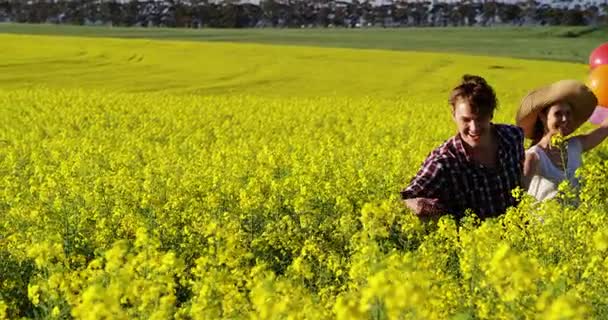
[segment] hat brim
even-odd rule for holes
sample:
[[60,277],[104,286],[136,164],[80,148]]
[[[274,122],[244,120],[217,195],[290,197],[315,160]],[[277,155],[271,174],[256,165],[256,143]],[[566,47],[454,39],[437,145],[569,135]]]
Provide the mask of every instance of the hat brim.
[[589,88],[581,82],[576,80],[562,80],[547,86],[534,90],[523,98],[516,116],[516,122],[523,130],[526,137],[530,139],[534,139],[534,128],[540,112],[544,109],[553,105],[559,102],[566,102],[572,107],[572,130],[574,131],[580,127],[592,114],[597,104],[597,98]]

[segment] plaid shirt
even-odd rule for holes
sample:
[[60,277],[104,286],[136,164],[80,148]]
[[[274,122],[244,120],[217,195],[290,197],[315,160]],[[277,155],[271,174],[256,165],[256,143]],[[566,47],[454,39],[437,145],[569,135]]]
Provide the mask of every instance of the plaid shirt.
[[521,185],[521,179],[524,159],[523,132],[518,126],[492,124],[497,137],[498,145],[497,163],[495,168],[489,168],[472,160],[465,150],[462,139],[459,134],[446,141],[436,149],[431,152],[424,162],[421,169],[408,186],[401,193],[403,199],[416,198],[420,197],[438,199],[440,205],[446,212],[454,215],[458,218],[462,217],[466,209],[471,209],[481,218],[493,217],[504,213],[508,207],[517,205],[517,201],[511,196],[511,191]]

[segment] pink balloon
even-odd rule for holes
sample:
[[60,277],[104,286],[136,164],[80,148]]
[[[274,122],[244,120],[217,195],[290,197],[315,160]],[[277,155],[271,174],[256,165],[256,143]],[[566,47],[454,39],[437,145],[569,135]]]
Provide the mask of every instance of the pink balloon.
[[600,106],[597,106],[594,111],[592,115],[590,116],[589,121],[594,124],[597,125],[601,124],[608,115],[608,108]]

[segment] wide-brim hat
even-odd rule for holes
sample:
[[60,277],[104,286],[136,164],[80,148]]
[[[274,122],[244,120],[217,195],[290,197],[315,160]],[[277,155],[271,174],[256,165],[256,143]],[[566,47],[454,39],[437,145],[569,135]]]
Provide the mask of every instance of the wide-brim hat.
[[523,130],[526,137],[532,139],[534,134],[534,128],[540,111],[559,102],[566,102],[572,107],[572,130],[574,131],[580,127],[592,114],[598,102],[596,96],[586,85],[579,81],[575,80],[561,80],[550,85],[542,87],[532,91],[523,98],[516,116],[516,122]]

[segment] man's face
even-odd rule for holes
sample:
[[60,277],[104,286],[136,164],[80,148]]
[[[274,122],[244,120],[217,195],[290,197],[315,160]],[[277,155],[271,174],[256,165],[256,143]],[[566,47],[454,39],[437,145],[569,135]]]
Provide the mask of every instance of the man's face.
[[453,114],[453,119],[464,142],[472,148],[477,148],[481,146],[485,146],[489,144],[491,140],[491,125],[492,115],[484,116],[474,112],[474,110],[467,101],[459,100],[454,107]]

